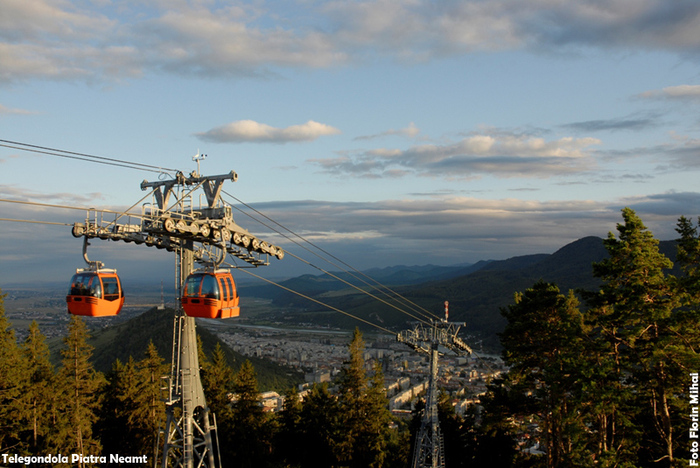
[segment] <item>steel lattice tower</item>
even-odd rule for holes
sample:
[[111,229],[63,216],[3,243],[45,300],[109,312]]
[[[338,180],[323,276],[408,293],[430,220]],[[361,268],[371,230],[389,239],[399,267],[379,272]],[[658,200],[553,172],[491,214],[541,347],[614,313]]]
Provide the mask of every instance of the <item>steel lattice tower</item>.
[[429,381],[425,407],[421,421],[421,425],[416,437],[412,464],[412,468],[445,468],[445,458],[444,441],[440,429],[438,417],[438,396],[437,385],[439,350],[441,346],[458,354],[473,352],[457,335],[463,323],[448,322],[448,302],[445,301],[445,319],[441,321],[431,321],[430,325],[418,324],[414,329],[400,332],[397,336],[398,341],[404,343],[419,352],[428,353],[430,362]]
[[[84,223],[74,223],[72,233],[74,237],[84,237],[86,246],[88,239],[96,238],[119,241],[163,249],[177,254],[177,288],[182,291],[184,282],[193,269],[194,262],[219,265],[229,254],[253,267],[267,265],[269,257],[283,258],[284,250],[259,239],[233,221],[231,206],[222,203],[220,196],[223,182],[238,180],[235,172],[213,176],[202,176],[196,171],[188,175],[178,172],[174,179],[154,182],[142,181],[141,190],[152,189],[153,202],[143,205],[141,216],[128,213],[116,213],[113,221],[105,220],[105,212],[89,209]],[[221,466],[220,457],[214,451],[215,420],[207,405],[200,377],[194,317],[188,317],[180,307],[174,318],[172,361],[166,403],[166,425],[165,426],[161,467],[196,468],[213,468]],[[206,206],[194,207],[192,193],[201,187],[206,197]],[[203,158],[199,155],[193,159],[198,163]]]
[[[207,467],[212,468],[220,466],[220,457],[215,458],[212,433],[217,429],[210,418],[210,412],[206,402],[200,377],[195,322],[194,317],[189,317],[180,309],[175,317],[173,335],[173,357],[169,382],[169,394],[166,403],[166,422],[162,464],[163,468],[170,466],[186,468],[199,467]],[[178,253],[179,279],[180,286],[193,269],[193,250],[185,244]]]

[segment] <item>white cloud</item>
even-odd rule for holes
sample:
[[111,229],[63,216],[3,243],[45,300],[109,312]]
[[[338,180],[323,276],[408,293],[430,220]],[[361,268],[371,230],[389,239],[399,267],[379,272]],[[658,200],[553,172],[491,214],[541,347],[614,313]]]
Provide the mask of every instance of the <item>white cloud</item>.
[[312,141],[322,136],[342,133],[337,128],[310,120],[304,124],[291,126],[284,128],[279,128],[249,120],[240,120],[210,130],[206,132],[196,134],[197,137],[203,140],[218,143],[242,143],[246,142],[265,143],[282,143]]
[[298,2],[290,6],[284,2],[258,3],[231,6],[217,2],[180,1],[176,2],[68,2],[61,0],[4,0],[0,26],[0,81],[10,82],[27,79],[81,80],[86,81],[118,80],[151,71],[212,77],[249,76],[267,76],[280,67],[328,67],[369,60],[379,57],[412,62],[479,51],[513,50],[526,48],[565,51],[569,46],[641,50],[661,50],[684,54],[698,54],[700,50],[700,3],[695,0],[625,0],[564,2],[548,0],[521,2],[507,1],[406,0]]
[[476,135],[465,138],[456,143],[444,145],[422,145],[403,150],[381,148],[367,151],[355,155],[349,154],[336,158],[308,160],[333,174],[351,174],[364,177],[384,177],[388,171],[402,170],[401,174],[413,173],[419,175],[465,178],[487,175],[498,177],[545,177],[589,171],[595,166],[590,147],[601,143],[599,139],[566,137],[550,141],[533,136],[501,133]]
[[[296,201],[256,204],[255,208],[297,232],[312,235],[315,242],[358,267],[385,265],[433,263],[451,264],[488,259],[501,259],[519,255],[552,252],[568,243],[589,235],[604,237],[621,221],[620,208],[629,206],[636,210],[658,239],[673,239],[676,235],[674,229],[678,216],[695,214],[685,212],[688,206],[696,206],[700,200],[700,193],[667,193],[602,202],[587,200],[568,200],[552,201],[439,196],[416,200],[387,200],[372,202],[335,203],[323,201]],[[281,239],[278,244],[294,252],[297,248]],[[330,225],[333,233],[327,232]]]

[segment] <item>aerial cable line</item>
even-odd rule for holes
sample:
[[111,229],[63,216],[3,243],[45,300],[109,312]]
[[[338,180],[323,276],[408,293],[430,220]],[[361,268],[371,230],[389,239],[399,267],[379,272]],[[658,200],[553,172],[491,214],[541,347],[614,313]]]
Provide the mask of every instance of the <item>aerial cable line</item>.
[[[298,234],[256,209],[237,198],[226,192],[222,192],[246,207],[279,226],[293,235],[346,266],[362,276],[366,277],[380,287],[371,284],[344,268],[313,251],[276,229],[268,225],[249,214],[237,208],[237,210],[262,224],[264,226],[281,235],[287,239],[321,259],[351,275],[354,278],[368,286],[379,291],[387,297],[391,297],[390,294],[379,288],[383,288],[395,295],[393,299],[400,303],[409,304],[409,308],[415,312],[438,319],[439,317],[433,313],[409,300],[390,288],[360,271]],[[330,273],[310,263],[306,262],[310,265],[329,275]],[[346,281],[341,280],[347,284],[357,287]],[[423,310],[421,313],[418,309]],[[294,257],[303,260],[298,257]]]
[[112,166],[121,167],[151,172],[155,170],[135,167],[131,166],[133,165],[115,163],[113,162],[100,161],[66,154],[65,155],[61,154],[18,147],[4,144],[0,144],[0,146],[25,151],[48,155],[56,156],[71,159],[96,163]]
[[30,220],[16,219],[4,218],[0,218],[0,221],[18,222],[27,223],[39,224],[56,225],[68,226],[72,226],[74,225],[69,223],[53,222],[44,221]]
[[123,160],[69,151],[59,149],[0,139],[0,146],[30,152],[86,161],[127,168],[151,172],[178,172],[178,170],[174,169]]
[[118,216],[116,216],[114,221],[110,222],[107,226],[107,227],[111,225],[116,223],[120,218],[126,215],[129,216],[141,217],[142,216],[134,215],[130,214],[129,211],[148,197],[152,195],[157,189],[158,188],[154,188],[153,190],[131,206],[122,212],[118,213]]
[[[394,335],[395,332],[362,318],[354,315],[335,307],[287,287],[258,275],[255,274],[247,270],[243,269],[243,271],[254,277],[276,286],[294,294],[323,306],[327,308],[345,315],[356,320],[377,328],[389,334]],[[44,224],[72,226],[72,224],[64,223],[16,219],[0,218],[0,221],[7,221]]]
[[57,208],[68,209],[80,210],[82,211],[87,209],[85,208],[65,205],[48,204],[36,202],[32,202],[19,200],[1,199],[0,198],[0,202],[23,204],[37,206]]
[[396,333],[388,329],[342,310],[299,292],[268,279],[253,273],[249,270],[243,269],[244,272],[254,277],[292,293],[342,314],[359,321],[379,329],[391,335],[396,335]]
[[[178,172],[177,170],[162,167],[116,159],[46,147],[8,140],[0,139],[0,146],[18,150],[97,163],[146,171],[151,172],[155,171],[161,173],[165,171]],[[362,275],[370,279],[380,286],[390,291],[400,297],[397,293],[334,256],[328,252],[277,222],[228,193],[224,192],[240,203],[281,227],[314,247],[320,251],[340,262]],[[418,320],[422,320],[407,312],[394,306],[350,283],[296,256],[300,260],[378,300]],[[282,233],[262,223],[262,224],[295,243],[302,246]],[[371,287],[375,287],[346,270],[347,273]],[[118,218],[127,214],[129,210],[136,205],[132,206],[124,212],[117,212]],[[85,209],[74,207],[53,205],[55,207],[74,209]],[[51,205],[25,202],[28,204],[50,206]],[[334,263],[324,259],[336,267],[343,269]],[[201,181],[190,193],[202,184]],[[178,199],[173,206],[182,201]],[[111,212],[108,210],[98,210],[102,212]],[[9,200],[0,200],[0,201],[17,202]],[[436,316],[424,309],[430,315]],[[67,225],[65,223],[57,223]]]
[[[429,323],[423,318],[417,317],[403,309],[382,299],[359,287],[318,266],[313,264],[302,258],[287,251],[287,254],[318,270],[327,275],[332,277],[373,298],[423,323]],[[306,250],[321,259],[349,274],[349,275],[373,289],[379,291],[387,297],[394,300],[402,306],[401,302],[396,297],[392,297],[383,290],[371,284],[349,271],[325,258],[324,258],[283,233],[255,218],[251,215],[237,208],[241,212],[246,215],[257,221],[264,226],[281,235],[295,244]],[[316,246],[304,238],[251,207],[249,207],[271,221],[310,244]],[[359,272],[373,281],[380,286],[394,293],[399,299],[403,299],[406,302],[413,304],[412,302],[404,298],[394,291],[368,276]],[[409,306],[412,311],[420,314],[421,312]],[[427,311],[429,315],[434,315]],[[420,306],[415,306],[421,308]]]
[[64,205],[50,204],[17,200],[4,199],[0,199],[0,202],[22,204],[36,206],[55,208],[67,209],[85,211],[93,211],[97,212],[104,213],[116,214],[121,216],[126,214],[126,215],[135,217],[140,218],[144,218],[140,214],[116,211],[107,209],[101,209],[82,207]]
[[423,323],[429,324],[429,322],[422,318],[416,316],[402,309],[395,305],[390,303],[375,295],[363,289],[358,286],[353,284],[326,270],[311,263],[302,258],[287,251],[287,254],[312,267],[317,269],[331,277],[346,284],[359,291],[366,294],[372,298],[377,300]]
[[[322,272],[379,301],[423,323],[429,323],[423,318],[418,317],[386,301],[350,282],[337,276],[330,272],[288,251],[287,254],[312,267],[317,269]],[[370,284],[343,268],[319,255],[283,233],[255,218],[251,215],[235,207],[239,211],[257,221],[264,226],[279,234],[304,249],[321,259],[342,270],[371,288],[377,290],[386,296],[392,298],[386,292]],[[296,234],[260,212],[261,215],[282,227],[303,240],[307,241],[302,237]],[[382,285],[374,280],[379,285],[391,291],[388,287]],[[414,309],[410,309],[416,312],[421,313]],[[253,208],[254,211],[259,212]]]
[[[32,152],[57,156],[104,164],[141,170],[152,172],[153,171],[161,172],[166,171],[179,172],[175,169],[171,169],[140,163],[136,163],[122,160],[68,151],[13,141],[0,139],[0,142],[24,146],[25,148],[0,143],[0,146]],[[289,229],[261,212],[240,200],[236,197],[223,191],[227,195],[305,242],[359,274],[369,279],[382,288],[392,293],[403,302],[422,310],[425,315],[439,318],[435,314],[412,302],[391,289],[346,263],[302,236]],[[350,272],[298,243],[282,233],[261,222],[262,224],[332,265],[344,271],[373,289],[378,289]],[[118,218],[128,213],[128,208],[126,212],[119,213]],[[385,296],[390,297],[387,293],[379,289]],[[200,182],[191,192],[203,184]],[[173,207],[182,200],[178,199]],[[422,313],[411,307],[414,312]],[[315,267],[327,274],[325,270]],[[60,152],[66,154],[56,154]],[[252,218],[249,214],[244,213]]]

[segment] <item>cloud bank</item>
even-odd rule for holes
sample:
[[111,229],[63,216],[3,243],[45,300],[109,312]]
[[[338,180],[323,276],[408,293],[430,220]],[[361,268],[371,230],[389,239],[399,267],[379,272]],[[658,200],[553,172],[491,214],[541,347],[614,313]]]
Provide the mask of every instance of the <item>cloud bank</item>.
[[[537,201],[510,198],[494,199],[448,196],[429,196],[412,200],[384,200],[373,202],[332,202],[321,200],[274,201],[253,204],[254,208],[357,268],[365,268],[404,264],[453,264],[539,253],[550,253],[571,242],[586,236],[604,237],[622,221],[620,211],[625,205],[635,209],[656,237],[663,240],[677,238],[674,228],[681,214],[694,219],[700,213],[687,210],[700,206],[700,192],[667,192],[602,202],[587,200]],[[0,285],[35,278],[38,267],[42,270],[42,281],[66,281],[75,267],[82,267],[81,243],[70,235],[70,227],[2,222],[3,235],[0,239],[0,257],[5,267],[0,273]],[[141,245],[96,241],[91,246],[93,255],[134,281],[145,276],[160,279],[172,273],[172,256]],[[2,203],[3,217],[15,219],[30,219],[71,224],[83,218],[79,211]],[[246,217],[239,220],[251,232],[311,261],[309,253],[287,239]],[[62,194],[43,194],[36,192],[23,192],[10,186],[0,186],[0,195],[17,199],[46,200],[63,200],[67,203],[81,203]],[[265,275],[297,274],[302,265],[290,256],[265,268]],[[38,236],[52,241],[37,243]],[[112,206],[113,211],[126,208]]]
[[[540,201],[515,199],[487,199],[468,197],[438,197],[421,200],[389,200],[361,203],[338,203],[309,200],[255,204],[255,208],[302,235],[313,238],[313,242],[326,248],[342,259],[350,259],[353,266],[366,267],[382,265],[438,263],[451,264],[489,259],[502,259],[520,255],[552,252],[568,243],[586,236],[606,237],[622,220],[620,212],[626,205],[636,210],[656,237],[663,240],[676,238],[675,225],[681,214],[693,218],[697,213],[687,211],[689,207],[700,206],[700,192],[667,193],[600,202],[585,200]],[[278,243],[294,250],[294,246],[280,237]]]
[[516,134],[481,134],[471,136],[453,144],[439,145],[434,144],[415,146],[406,150],[392,149],[376,149],[354,154],[346,154],[336,158],[316,159],[308,160],[326,172],[337,175],[350,175],[360,177],[398,177],[410,174],[429,176],[468,178],[487,174],[502,178],[513,177],[531,177],[538,178],[577,173],[593,170],[596,162],[590,153],[592,146],[600,144],[600,140],[588,137],[584,138],[563,137],[557,140],[548,141],[543,138]]
[[528,50],[565,52],[582,47],[641,51],[666,51],[697,56],[700,52],[700,4],[695,0],[625,0],[562,2],[543,0],[516,2],[505,0],[480,1],[382,0],[377,1],[259,2],[247,5],[196,1],[123,3],[4,0],[0,26],[0,83],[36,79],[96,81],[116,81],[155,72],[212,77],[268,76],[280,68],[296,67],[309,68],[341,66],[378,58],[414,62],[481,51]]

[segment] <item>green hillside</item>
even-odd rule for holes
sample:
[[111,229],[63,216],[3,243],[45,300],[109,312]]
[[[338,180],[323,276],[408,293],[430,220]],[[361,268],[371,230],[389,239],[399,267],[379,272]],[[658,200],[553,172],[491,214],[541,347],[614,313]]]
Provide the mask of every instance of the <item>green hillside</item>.
[[[139,361],[145,354],[149,341],[153,341],[159,353],[169,363],[172,355],[173,309],[158,310],[154,308],[124,323],[95,332],[89,342],[95,347],[92,361],[96,369],[106,373],[117,358],[125,362],[130,356]],[[272,390],[285,390],[303,381],[303,375],[295,370],[275,364],[259,358],[245,356],[234,351],[213,334],[199,325],[197,331],[206,354],[210,356],[218,342],[224,350],[229,364],[236,372],[247,358],[252,362],[256,371],[261,391]]]

